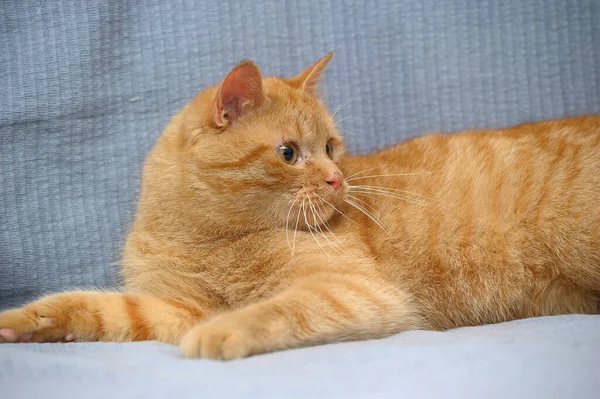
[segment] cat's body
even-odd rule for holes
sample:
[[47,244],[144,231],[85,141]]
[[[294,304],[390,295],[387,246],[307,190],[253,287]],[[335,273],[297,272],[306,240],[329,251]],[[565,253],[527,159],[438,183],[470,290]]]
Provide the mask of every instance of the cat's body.
[[325,58],[293,79],[262,78],[253,63],[239,64],[220,85],[207,89],[173,118],[146,161],[136,221],[126,242],[123,263],[126,293],[80,292],[52,295],[19,309],[0,312],[0,340],[134,340],[155,339],[180,344],[183,356],[227,359],[286,348],[341,340],[380,337],[408,329],[442,329],[544,315],[599,312],[600,284],[600,115],[521,125],[510,129],[425,136],[367,156],[345,156],[331,117],[313,93],[314,84],[329,58]]
[[[600,308],[600,117],[595,116],[525,124],[508,129],[472,132],[450,135],[430,135],[412,140],[377,154],[348,160],[347,173],[356,173],[368,166],[396,162],[395,166],[377,169],[378,174],[397,174],[433,171],[429,174],[401,177],[380,177],[357,180],[351,183],[394,188],[408,199],[403,201],[379,195],[364,199],[379,212],[381,222],[391,233],[391,239],[373,223],[365,221],[362,230],[363,243],[384,274],[403,282],[425,308],[423,312],[429,326],[437,329],[504,321],[518,318],[565,313],[597,313]],[[406,192],[418,193],[430,199],[423,198]],[[353,219],[362,217],[351,210]]]

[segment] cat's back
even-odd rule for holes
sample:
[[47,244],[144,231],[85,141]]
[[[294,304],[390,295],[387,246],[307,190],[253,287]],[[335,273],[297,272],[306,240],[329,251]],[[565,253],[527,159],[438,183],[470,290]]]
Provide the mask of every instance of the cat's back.
[[[365,174],[373,177],[349,181],[351,185],[362,186],[353,194],[365,202],[392,236],[392,240],[367,220],[361,224],[368,232],[370,250],[376,255],[384,272],[413,285],[413,291],[431,308],[432,324],[443,327],[501,321],[519,317],[570,311],[590,312],[597,304],[586,300],[588,292],[600,292],[600,126],[600,116],[584,116],[524,124],[506,129],[466,132],[448,135],[430,135],[414,139],[379,153],[353,159],[344,172],[351,174],[379,165],[385,166]],[[396,195],[373,194],[374,186]]]
[[467,211],[466,216],[484,224],[509,220],[526,220],[539,229],[537,233],[543,233],[546,225],[555,233],[555,223],[568,216],[568,222],[574,222],[574,214],[580,215],[585,209],[591,217],[580,220],[597,219],[600,215],[591,204],[600,200],[600,115],[593,115],[521,124],[508,129],[469,131],[453,135],[424,137],[422,143],[407,143],[410,148],[415,144],[422,149],[412,152],[413,158],[419,158],[419,152],[426,155],[425,163],[422,159],[416,161],[422,169],[431,170],[431,178],[415,184],[427,187],[429,194],[438,199],[437,206],[443,208],[445,203]]
[[414,207],[416,202],[423,202],[436,209],[474,207],[473,211],[481,216],[490,215],[521,217],[532,212],[541,212],[538,216],[554,208],[573,208],[573,201],[600,198],[600,168],[600,115],[592,115],[521,124],[507,129],[466,131],[454,134],[431,134],[409,140],[394,147],[365,156],[352,156],[345,159],[343,169],[351,188],[370,185],[397,190],[416,190],[407,199],[421,198],[421,201],[405,201],[400,205]]

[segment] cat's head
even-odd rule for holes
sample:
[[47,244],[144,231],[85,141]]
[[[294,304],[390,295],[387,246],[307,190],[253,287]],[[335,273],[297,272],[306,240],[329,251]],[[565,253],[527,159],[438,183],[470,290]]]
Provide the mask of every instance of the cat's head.
[[332,57],[330,53],[293,78],[263,77],[258,67],[252,61],[243,61],[232,69],[219,84],[203,90],[180,114],[185,137],[181,144],[186,150],[182,156],[186,177],[187,196],[203,214],[216,223],[241,228],[267,228],[276,226],[306,229],[306,224],[319,225],[330,219],[342,203],[347,187],[339,165],[344,150],[342,138],[329,111],[316,93],[316,84],[321,73]]

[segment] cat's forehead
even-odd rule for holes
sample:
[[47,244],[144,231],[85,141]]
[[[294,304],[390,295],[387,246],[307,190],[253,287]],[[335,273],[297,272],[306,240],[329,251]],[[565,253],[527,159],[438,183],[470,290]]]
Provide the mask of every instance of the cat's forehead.
[[322,141],[322,139],[331,136],[339,136],[327,109],[323,103],[316,97],[312,94],[303,92],[299,90],[292,88],[281,79],[275,78],[267,78],[264,83],[267,95],[271,101],[270,114],[270,119],[279,125],[284,127],[287,132],[293,134],[303,141],[312,142]]

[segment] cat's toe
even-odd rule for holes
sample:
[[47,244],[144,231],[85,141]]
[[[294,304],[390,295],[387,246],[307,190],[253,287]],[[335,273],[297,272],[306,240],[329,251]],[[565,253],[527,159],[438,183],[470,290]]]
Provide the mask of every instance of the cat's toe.
[[40,315],[35,309],[25,308],[20,308],[16,309],[12,309],[0,312],[0,343],[6,343],[43,342],[57,342],[63,340],[66,334],[63,329],[56,325],[55,320],[52,318]]
[[0,312],[0,342],[15,342],[19,341],[21,337],[32,332],[35,328],[35,324],[30,317],[28,317],[22,309],[12,309]]
[[15,342],[18,338],[16,331],[10,328],[0,328],[0,342]]
[[243,333],[229,326],[221,326],[216,323],[209,322],[196,326],[185,335],[181,342],[180,347],[181,355],[185,358],[202,358],[218,360],[232,360],[248,356],[250,352],[248,343]]

